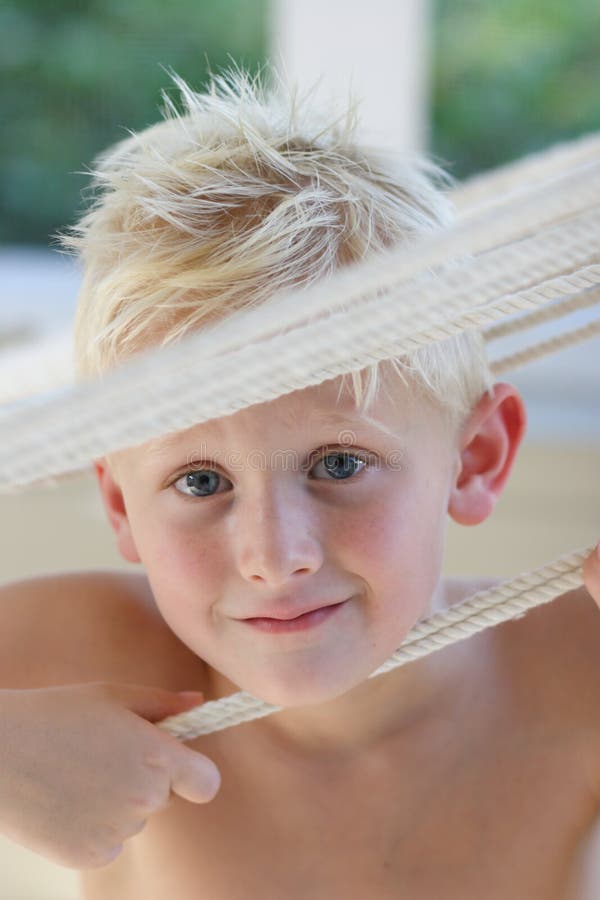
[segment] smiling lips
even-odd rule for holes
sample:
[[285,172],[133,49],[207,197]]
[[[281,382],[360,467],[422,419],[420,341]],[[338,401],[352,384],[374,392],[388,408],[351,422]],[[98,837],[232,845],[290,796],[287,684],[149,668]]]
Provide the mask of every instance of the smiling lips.
[[292,603],[280,603],[280,611],[275,610],[273,614],[260,614],[256,616],[244,618],[244,622],[259,618],[272,620],[287,621],[298,618],[302,616],[321,609],[325,609],[331,606],[335,606],[346,601],[338,601],[331,604],[319,604],[315,606],[311,606],[301,609],[285,608],[288,606],[293,607]]
[[326,621],[341,607],[349,601],[344,600],[336,603],[312,608],[300,614],[290,615],[288,611],[278,617],[251,617],[240,620],[260,630],[271,633],[278,633],[305,630]]

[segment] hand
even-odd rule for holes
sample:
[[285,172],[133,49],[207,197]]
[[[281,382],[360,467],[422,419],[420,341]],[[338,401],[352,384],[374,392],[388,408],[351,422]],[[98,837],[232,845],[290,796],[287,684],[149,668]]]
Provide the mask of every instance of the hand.
[[101,682],[44,689],[0,691],[0,833],[63,866],[80,869],[102,867],[116,858],[123,848],[123,842],[143,830],[148,817],[168,804],[171,791],[194,803],[210,802],[219,789],[220,775],[213,762],[151,724],[201,704],[202,695],[182,695],[152,687]]
[[600,608],[600,543],[584,562],[583,571],[584,582],[588,591]]

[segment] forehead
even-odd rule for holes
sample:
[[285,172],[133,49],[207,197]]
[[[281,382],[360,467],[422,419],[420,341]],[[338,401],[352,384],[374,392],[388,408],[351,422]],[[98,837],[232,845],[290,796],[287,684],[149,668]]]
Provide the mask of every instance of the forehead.
[[242,434],[250,438],[260,438],[274,432],[311,432],[316,429],[335,429],[350,441],[352,429],[367,428],[383,437],[392,438],[405,437],[420,424],[431,423],[432,410],[430,406],[416,401],[402,382],[395,384],[392,393],[382,382],[375,398],[368,407],[359,407],[350,390],[344,385],[340,376],[318,385],[312,386],[283,395],[273,400],[252,405],[227,416],[209,420],[196,426],[149,441],[145,446],[154,452],[161,453],[178,447],[188,438],[205,438],[222,444],[232,441]]

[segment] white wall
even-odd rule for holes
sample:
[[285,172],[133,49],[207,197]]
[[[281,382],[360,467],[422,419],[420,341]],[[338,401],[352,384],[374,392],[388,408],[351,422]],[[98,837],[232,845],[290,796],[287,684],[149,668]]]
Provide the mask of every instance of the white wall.
[[309,86],[323,75],[323,93],[346,97],[349,82],[353,84],[357,96],[364,98],[361,116],[364,136],[378,144],[410,151],[423,149],[427,143],[429,47],[429,0],[272,0],[271,59],[285,80]]

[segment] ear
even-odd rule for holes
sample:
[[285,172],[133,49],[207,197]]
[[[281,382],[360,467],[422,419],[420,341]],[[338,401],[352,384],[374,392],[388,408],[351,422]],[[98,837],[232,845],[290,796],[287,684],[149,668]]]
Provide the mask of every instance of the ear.
[[469,416],[460,433],[460,468],[449,499],[448,513],[458,524],[473,525],[483,522],[491,513],[506,483],[526,427],[526,414],[524,404],[518,391],[510,384],[496,384],[490,393],[486,393]]
[[102,499],[111,525],[117,536],[117,546],[124,559],[133,563],[141,561],[132,534],[122,491],[110,470],[108,463],[103,459],[94,461],[94,467]]

